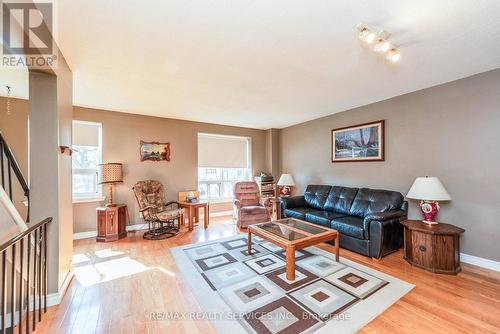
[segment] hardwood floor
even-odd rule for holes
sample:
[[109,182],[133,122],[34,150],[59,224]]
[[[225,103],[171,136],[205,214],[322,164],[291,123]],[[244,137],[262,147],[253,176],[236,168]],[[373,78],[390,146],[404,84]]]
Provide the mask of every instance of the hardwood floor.
[[[239,233],[235,225],[231,223],[230,217],[211,218],[210,227],[204,231],[202,223],[190,233],[185,226],[178,236],[162,241],[150,241],[142,239],[142,232],[129,232],[128,237],[114,243],[96,243],[94,238],[74,241],[74,265],[75,277],[60,305],[49,309],[44,321],[36,328],[38,333],[216,333],[209,321],[172,321],[150,319],[153,312],[194,312],[202,311],[176,267],[170,248],[186,244],[218,239]],[[437,275],[411,266],[403,260],[401,251],[390,255],[375,263],[369,258],[341,249],[340,255],[417,285],[414,289],[385,312],[362,329],[361,333],[500,333],[500,273],[465,264],[459,276]],[[328,249],[334,246],[325,245],[320,248]]]

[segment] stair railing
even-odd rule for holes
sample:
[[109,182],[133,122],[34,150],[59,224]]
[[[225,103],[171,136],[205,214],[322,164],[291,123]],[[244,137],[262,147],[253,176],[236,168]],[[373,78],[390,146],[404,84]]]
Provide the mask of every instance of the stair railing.
[[27,200],[27,208],[28,208],[26,221],[29,222],[30,207],[29,196],[29,187],[25,178],[23,175],[19,165],[12,151],[6,141],[1,132],[0,133],[0,158],[1,180],[1,184],[3,188],[8,194],[11,201],[13,201],[13,183],[12,172],[17,179],[22,189]]
[[2,334],[11,333],[28,334],[36,329],[36,324],[42,320],[42,311],[47,312],[47,226],[53,219],[48,218],[36,224],[28,224],[28,229],[18,234],[0,245],[1,274],[0,329]]

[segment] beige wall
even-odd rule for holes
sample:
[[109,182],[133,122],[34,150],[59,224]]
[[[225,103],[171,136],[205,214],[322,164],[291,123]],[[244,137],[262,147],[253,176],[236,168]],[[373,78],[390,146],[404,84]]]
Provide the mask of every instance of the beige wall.
[[[192,190],[197,188],[197,133],[202,132],[243,136],[248,136],[252,138],[252,162],[254,175],[266,170],[267,139],[265,130],[259,130],[143,116],[106,111],[74,107],[73,118],[75,119],[99,122],[103,123],[103,161],[118,161],[124,163],[125,183],[115,187],[115,201],[129,204],[129,216],[131,224],[139,223],[136,204],[130,189],[137,180],[148,178],[158,178],[167,186],[167,195],[169,199],[177,199],[178,191],[185,190]],[[9,117],[3,112],[6,101],[5,97],[0,97],[2,108],[0,114],[0,129],[8,141],[25,174],[28,175],[28,100],[12,99],[12,112]],[[170,141],[172,146],[171,163],[139,162],[139,140],[158,141]],[[96,227],[95,208],[104,203],[74,203],[74,233],[94,231]],[[212,203],[210,212],[230,211],[233,206],[229,203]],[[22,201],[22,194],[19,190],[18,202]],[[107,194],[106,187],[103,194]],[[24,207],[18,206],[21,211]]]
[[[282,170],[292,174],[297,184],[296,193],[302,192],[307,184],[330,184],[350,186],[360,186],[398,190],[405,195],[416,177],[428,175],[438,176],[446,187],[453,200],[443,204],[439,220],[457,225],[466,229],[462,242],[462,252],[473,255],[499,261],[500,215],[500,69],[439,86],[423,90],[283,129],[281,133]],[[381,119],[386,120],[386,162],[331,163],[331,130],[337,128]],[[410,218],[420,218],[416,202],[411,202]]]
[[275,183],[279,180],[280,174],[280,149],[279,136],[280,130],[275,128],[266,130],[266,164],[267,170],[273,175]]
[[[103,129],[103,162],[120,162],[124,164],[124,183],[115,186],[114,199],[116,203],[124,203],[128,205],[129,224],[139,224],[138,206],[131,190],[136,181],[148,179],[157,179],[165,185],[168,199],[176,200],[180,191],[192,190],[197,188],[197,132],[212,133],[228,135],[247,136],[252,138],[252,162],[254,175],[266,170],[266,135],[264,130],[250,129],[178,120],[144,116],[75,107],[72,115],[75,120],[93,121],[102,123]],[[139,140],[167,142],[171,142],[171,162],[141,162],[139,156]],[[100,203],[83,203],[74,205],[74,233],[96,230],[96,225],[95,209]],[[107,195],[107,187],[103,192]]]

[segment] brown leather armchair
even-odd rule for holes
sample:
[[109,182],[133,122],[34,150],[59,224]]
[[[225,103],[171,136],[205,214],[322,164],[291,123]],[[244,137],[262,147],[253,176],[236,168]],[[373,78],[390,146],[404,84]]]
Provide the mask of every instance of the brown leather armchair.
[[143,237],[146,239],[154,239],[154,240],[167,238],[175,235],[179,232],[180,224],[184,218],[184,209],[180,208],[178,202],[174,201],[166,202],[164,187],[159,181],[154,180],[138,181],[132,189],[139,205],[140,211],[144,219],[149,225],[149,231],[144,233]]
[[236,182],[234,189],[234,198],[233,202],[237,213],[237,225],[241,228],[247,228],[249,225],[266,222],[270,220],[270,201],[266,201],[262,205],[260,199],[260,191],[256,182],[250,181],[244,181],[242,182]]

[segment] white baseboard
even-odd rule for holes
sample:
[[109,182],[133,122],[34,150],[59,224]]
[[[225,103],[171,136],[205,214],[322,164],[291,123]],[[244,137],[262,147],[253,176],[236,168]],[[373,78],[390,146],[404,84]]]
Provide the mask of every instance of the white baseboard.
[[126,226],[126,230],[129,231],[134,231],[143,230],[148,228],[148,224],[146,223],[142,224],[138,224]]
[[74,233],[73,236],[73,240],[76,240],[89,238],[93,238],[97,236],[97,231],[95,230],[93,231],[82,232]]
[[460,253],[460,258],[461,262],[462,262],[474,265],[488,269],[500,272],[500,262],[495,261],[463,253]]
[[229,211],[223,211],[210,213],[210,217],[216,217],[231,216],[233,215],[233,211],[231,210],[227,210]]
[[[90,238],[94,238],[97,236],[97,232],[95,229],[94,231],[90,231],[74,233],[73,236],[73,240],[76,240]],[[147,223],[145,224],[139,224],[126,226],[126,230],[129,231],[134,231],[146,229],[148,228],[148,224]]]
[[[74,233],[73,236],[73,240],[85,239],[88,238],[94,238],[97,236],[97,232],[98,231],[95,230],[91,231],[82,232]],[[143,230],[148,228],[148,223],[143,223],[145,224],[140,224],[130,225],[126,226],[126,230],[129,231],[134,231]],[[230,216],[234,215],[232,210],[230,211],[225,211],[215,212],[210,214],[210,217],[215,217]]]
[[58,292],[56,293],[48,294],[47,297],[47,307],[48,307],[60,304],[71,282],[74,277],[74,272],[71,270],[67,275],[60,288]]

